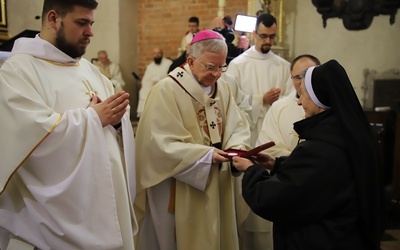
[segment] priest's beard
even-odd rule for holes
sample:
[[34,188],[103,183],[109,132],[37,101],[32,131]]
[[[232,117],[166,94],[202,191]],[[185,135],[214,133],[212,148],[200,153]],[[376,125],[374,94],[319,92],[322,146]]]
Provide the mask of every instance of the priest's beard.
[[270,51],[271,45],[264,44],[266,45],[262,45],[261,48],[261,52],[264,54],[266,54]]
[[162,60],[162,57],[155,57],[153,58],[155,63],[155,64],[160,65]]
[[72,58],[76,58],[81,57],[84,53],[85,55],[86,47],[77,45],[79,44],[84,40],[90,38],[85,38],[79,39],[78,44],[72,44],[67,41],[65,37],[64,26],[62,21],[61,24],[61,28],[57,32],[56,43],[56,47],[63,52]]

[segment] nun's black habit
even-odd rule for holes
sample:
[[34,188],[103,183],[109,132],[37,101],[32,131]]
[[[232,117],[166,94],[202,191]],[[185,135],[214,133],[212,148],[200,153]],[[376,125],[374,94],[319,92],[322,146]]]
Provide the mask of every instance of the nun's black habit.
[[255,165],[248,168],[244,175],[242,184],[243,196],[253,211],[262,217],[274,222],[274,248],[279,250],[284,249],[338,249],[342,250],[371,249],[378,250],[383,229],[382,220],[384,199],[380,175],[377,144],[351,83],[343,67],[334,59],[322,65],[308,69],[304,79],[307,91],[314,103],[326,111],[298,122],[293,125],[302,140],[289,157],[277,158],[274,170],[269,174],[263,167]]

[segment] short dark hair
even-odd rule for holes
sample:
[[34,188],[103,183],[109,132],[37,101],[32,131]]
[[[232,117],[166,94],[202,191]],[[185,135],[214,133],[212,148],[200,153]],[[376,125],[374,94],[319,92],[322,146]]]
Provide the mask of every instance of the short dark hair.
[[199,18],[195,16],[193,16],[189,18],[188,22],[195,23],[198,25],[199,25]]
[[93,10],[97,8],[98,2],[95,0],[44,0],[42,15],[43,22],[46,18],[47,13],[51,10],[55,10],[62,17],[71,12],[72,12],[75,6],[81,6]]
[[229,16],[225,16],[223,19],[223,21],[229,25],[229,26],[233,24],[232,18]]
[[308,58],[313,61],[316,65],[321,65],[320,61],[319,60],[319,59],[312,55],[308,54],[303,54],[296,57],[296,58],[292,60],[290,67],[290,71],[292,71],[294,66],[296,62],[302,58]]
[[260,23],[262,23],[264,26],[269,28],[270,27],[274,24],[276,24],[276,20],[275,17],[270,14],[266,13],[264,13],[257,17],[256,25],[255,29],[257,30]]

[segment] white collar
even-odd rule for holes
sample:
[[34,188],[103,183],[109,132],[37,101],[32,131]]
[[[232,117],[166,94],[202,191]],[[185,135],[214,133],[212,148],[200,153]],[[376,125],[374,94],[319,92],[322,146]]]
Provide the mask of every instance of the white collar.
[[34,38],[20,38],[15,41],[13,48],[10,55],[21,54],[28,54],[33,56],[39,58],[56,62],[61,63],[76,63],[80,61],[80,57],[74,59],[69,56],[63,52],[47,41],[41,38],[38,33]]

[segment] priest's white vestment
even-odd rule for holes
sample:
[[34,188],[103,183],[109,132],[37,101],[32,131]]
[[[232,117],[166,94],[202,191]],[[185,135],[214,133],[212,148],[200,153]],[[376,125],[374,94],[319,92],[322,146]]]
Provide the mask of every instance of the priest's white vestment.
[[99,62],[94,62],[94,65],[96,65],[102,73],[104,75],[111,81],[114,87],[114,89],[116,93],[122,90],[126,84],[124,80],[123,79],[120,67],[117,63],[114,63],[110,61],[105,65],[103,65]]
[[269,141],[274,141],[276,145],[265,150],[265,152],[275,157],[288,156],[297,145],[299,139],[298,134],[294,131],[293,126],[294,123],[304,118],[304,108],[296,102],[298,101],[296,90],[291,94],[273,103],[273,104],[267,113],[263,122],[261,131],[255,146],[261,145]]
[[229,63],[227,73],[233,77],[239,86],[244,92],[252,97],[251,105],[252,107],[251,118],[252,122],[251,127],[251,146],[254,147],[265,115],[270,107],[270,105],[263,105],[263,95],[272,88],[281,88],[281,97],[286,96],[293,91],[293,84],[290,77],[290,63],[282,58],[278,56],[271,51],[265,54],[258,52],[253,45],[252,47],[244,52]]
[[185,64],[184,69],[179,67],[169,73],[169,76],[162,80],[153,87],[149,95],[137,129],[137,160],[136,165],[137,174],[138,196],[146,199],[137,198],[135,210],[139,223],[138,249],[169,250],[205,250],[238,250],[237,220],[243,221],[235,211],[234,180],[228,164],[212,164],[213,145],[219,137],[223,149],[248,147],[250,134],[248,122],[234,100],[230,89],[224,80],[220,78],[209,95],[205,92],[213,88],[203,88],[192,75],[189,66]]
[[122,125],[117,131],[112,125],[103,127],[97,114],[93,108],[88,108],[93,92],[103,101],[114,92],[111,82],[90,62],[82,58],[73,59],[37,35],[35,38],[21,38],[16,41],[11,55],[0,69],[0,112],[3,118],[0,127],[0,245],[5,250],[9,241],[18,240],[43,250],[50,249],[64,250],[81,249],[134,249],[133,236],[137,230],[132,204],[136,194],[135,185],[134,138],[128,110],[121,121]]
[[[254,147],[262,127],[263,120],[271,105],[268,104],[264,105],[263,98],[264,94],[272,88],[281,88],[281,97],[289,95],[294,89],[292,81],[290,77],[290,63],[284,59],[274,54],[271,50],[265,54],[258,51],[253,46],[241,54],[230,62],[227,72],[235,79],[239,86],[244,92],[252,97],[252,108],[250,116],[252,122],[251,127],[251,146]],[[249,209],[249,214],[244,224],[244,227],[240,228],[244,238],[245,244],[250,243],[255,245],[247,245],[248,249],[258,249],[257,246],[261,249],[272,249],[272,223],[258,216]],[[255,239],[254,233],[258,233],[261,232],[259,245]],[[241,187],[241,183],[238,183],[237,187]],[[265,232],[269,236],[264,236]]]
[[173,61],[167,58],[162,58],[161,63],[159,64],[154,63],[156,62],[151,62],[146,68],[144,75],[141,81],[141,87],[139,91],[139,97],[137,109],[137,117],[140,117],[142,112],[148,95],[150,90],[156,83],[162,79],[167,76],[169,68]]
[[226,72],[221,75],[221,79],[225,80],[228,84],[231,89],[233,98],[238,106],[244,113],[250,125],[251,121],[250,115],[252,110],[251,103],[251,96],[244,93],[239,87],[234,78],[227,73]]

